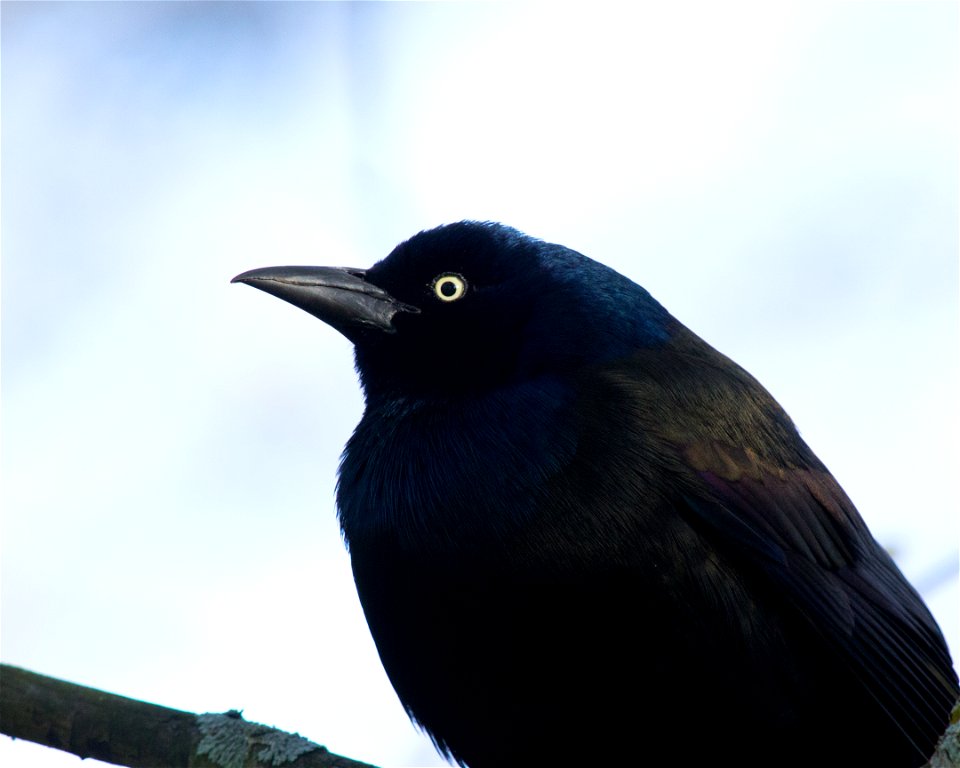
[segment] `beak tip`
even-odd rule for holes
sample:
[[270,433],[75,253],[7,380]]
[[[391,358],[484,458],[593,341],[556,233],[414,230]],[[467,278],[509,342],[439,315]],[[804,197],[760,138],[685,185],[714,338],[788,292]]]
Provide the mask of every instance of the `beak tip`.
[[231,284],[236,283],[244,283],[248,282],[249,276],[251,271],[247,271],[234,276],[230,281]]

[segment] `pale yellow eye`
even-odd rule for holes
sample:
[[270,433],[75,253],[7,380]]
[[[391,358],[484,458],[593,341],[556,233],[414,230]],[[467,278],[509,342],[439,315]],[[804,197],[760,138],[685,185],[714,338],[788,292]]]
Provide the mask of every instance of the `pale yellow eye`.
[[463,297],[467,289],[467,283],[461,276],[451,273],[441,275],[434,280],[432,287],[435,294],[441,301],[448,302],[453,302]]

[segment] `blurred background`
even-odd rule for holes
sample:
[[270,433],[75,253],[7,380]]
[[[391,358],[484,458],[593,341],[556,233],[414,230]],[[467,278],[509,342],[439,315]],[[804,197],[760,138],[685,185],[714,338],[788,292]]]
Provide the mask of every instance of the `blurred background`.
[[[370,265],[418,230],[465,218],[497,220],[579,250],[642,283],[683,322],[756,375],[781,402],[933,609],[953,649],[960,654],[958,559],[958,6],[957,2],[854,3],[445,4],[367,3],[2,3],[2,661],[43,673],[192,712],[242,709],[247,718],[299,733],[345,755],[386,766],[443,765],[407,720],[382,670],[357,602],[335,515],[333,494],[338,455],[363,409],[347,341],[301,311],[228,280],[248,268],[284,264]],[[21,766],[76,766],[76,758],[0,736],[0,764]]]

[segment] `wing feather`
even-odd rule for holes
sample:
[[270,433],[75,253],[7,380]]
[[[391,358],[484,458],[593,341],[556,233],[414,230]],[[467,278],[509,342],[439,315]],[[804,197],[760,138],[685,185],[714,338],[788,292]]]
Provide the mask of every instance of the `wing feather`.
[[843,655],[862,683],[895,724],[918,749],[936,739],[945,726],[942,716],[959,694],[942,635],[924,603],[880,545],[872,537],[850,500],[825,468],[778,467],[718,442],[705,446],[688,446],[683,454],[702,480],[705,493],[687,498],[688,506],[714,539],[722,539],[785,592],[814,628]]

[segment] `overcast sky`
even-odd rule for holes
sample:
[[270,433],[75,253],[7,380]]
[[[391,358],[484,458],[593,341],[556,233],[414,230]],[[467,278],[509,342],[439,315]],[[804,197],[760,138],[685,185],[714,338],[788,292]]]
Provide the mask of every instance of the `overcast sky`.
[[[335,517],[333,493],[338,455],[363,409],[347,341],[302,311],[228,280],[248,268],[281,264],[370,265],[416,231],[463,218],[498,220],[604,261],[648,288],[674,315],[758,377],[778,398],[932,607],[955,652],[960,651],[958,543],[958,86],[957,3],[668,3],[630,4],[2,3],[2,660],[40,672],[194,712],[243,709],[246,717],[300,733],[348,756],[388,766],[442,765],[407,720],[386,679],[359,609]],[[0,764],[74,767],[76,758],[0,737]]]

